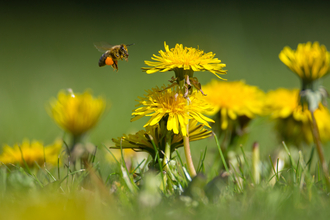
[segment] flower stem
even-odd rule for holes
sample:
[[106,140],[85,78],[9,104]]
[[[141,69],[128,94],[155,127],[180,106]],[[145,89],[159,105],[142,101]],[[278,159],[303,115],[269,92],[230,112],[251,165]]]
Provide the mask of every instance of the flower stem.
[[[183,139],[185,155],[187,164],[188,170],[189,173],[192,178],[196,176],[197,175],[194,166],[192,159],[190,147],[189,136],[189,119],[187,119],[186,132],[187,130],[187,136],[184,136]],[[189,105],[189,99],[187,99],[186,104],[188,107]],[[188,116],[189,115],[189,111],[187,111]]]
[[[170,171],[169,170],[169,165],[168,165],[171,158],[171,147],[172,135],[171,131],[167,131],[166,135],[165,146],[165,150],[163,162],[163,169],[164,169],[166,173],[163,177],[163,182],[166,186],[167,179],[167,175],[168,175]],[[164,189],[166,188],[164,185]]]
[[[183,137],[184,150],[186,159],[187,166],[189,174],[191,177],[195,177],[196,175],[196,170],[195,170],[191,155],[189,139],[189,119],[187,119],[186,123],[186,129],[187,135]],[[180,88],[182,95],[185,95],[186,93],[186,82],[187,78],[189,81],[189,76],[193,77],[193,72],[192,70],[188,71],[184,71],[183,69],[179,68],[175,71],[176,76],[178,79],[179,88]],[[190,103],[189,98],[190,97],[187,97],[186,102],[186,106],[188,107]],[[187,115],[189,116],[189,110],[186,111]],[[187,96],[189,93],[188,91],[188,93]]]
[[[191,177],[195,177],[196,175],[196,170],[195,170],[191,155],[189,139],[189,136],[185,136],[183,137],[184,149],[186,160],[188,171]],[[187,133],[189,128],[189,123],[187,126]]]
[[328,190],[330,190],[330,186],[329,173],[328,167],[326,162],[324,156],[323,148],[321,142],[318,127],[314,116],[314,112],[312,111],[311,110],[311,115],[312,119],[311,124],[312,136],[313,134],[315,145],[316,143],[316,147],[318,154],[319,158],[322,168],[325,178]]

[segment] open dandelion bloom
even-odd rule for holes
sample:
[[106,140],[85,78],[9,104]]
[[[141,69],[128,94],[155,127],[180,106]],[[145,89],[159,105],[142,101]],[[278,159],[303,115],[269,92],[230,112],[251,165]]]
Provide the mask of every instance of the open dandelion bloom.
[[307,112],[305,114],[302,110],[302,108],[303,107],[299,106],[299,94],[300,90],[298,89],[293,89],[291,90],[283,88],[279,88],[279,89],[273,91],[269,91],[267,94],[266,103],[265,105],[267,110],[272,118],[286,118],[292,115],[295,120],[307,122],[308,121]]
[[36,166],[35,162],[36,163],[41,166],[45,163],[55,165],[58,163],[58,156],[62,147],[62,141],[60,140],[55,141],[52,145],[49,145],[45,147],[42,143],[38,141],[34,141],[30,142],[29,140],[25,140],[20,144],[16,144],[12,147],[8,145],[4,145],[2,151],[3,151],[0,157],[0,161],[4,164],[18,164],[21,166],[25,166],[24,161],[25,161],[28,166],[32,167]]
[[[144,151],[149,153],[153,157],[155,157],[156,153],[154,148],[152,144],[152,140],[154,142],[156,147],[160,151],[160,158],[163,157],[163,153],[161,153],[165,151],[165,144],[163,140],[163,135],[160,126],[157,124],[153,126],[146,126],[145,130],[141,130],[135,134],[131,134],[125,135],[116,139],[112,139],[115,144],[115,149],[120,149],[120,145],[124,149],[132,149],[136,151]],[[190,141],[194,141],[204,139],[211,136],[211,131],[204,128],[203,124],[198,124],[197,120],[189,120],[189,133]],[[171,143],[171,153],[178,148],[183,146],[183,139],[181,134],[174,134],[173,132]]]
[[156,61],[144,61],[149,67],[141,68],[149,74],[157,72],[163,72],[170,71],[178,69],[190,70],[195,71],[208,71],[216,75],[218,78],[223,79],[217,74],[226,74],[226,70],[221,69],[227,65],[221,63],[221,60],[214,58],[215,54],[211,52],[205,54],[204,51],[195,48],[189,47],[185,47],[181,44],[176,44],[175,48],[169,49],[169,46],[164,42],[165,51],[160,50],[158,55],[153,55],[152,59]]
[[66,131],[76,136],[83,134],[95,126],[105,109],[106,103],[104,99],[100,97],[98,98],[93,97],[91,93],[87,92],[87,91],[82,94],[71,93],[69,92],[60,91],[58,94],[58,98],[51,101],[50,104],[50,113],[51,117],[55,120],[58,125]]
[[[310,126],[311,114],[309,110],[302,110],[302,107],[299,103],[299,95],[300,89],[294,89],[290,90],[288,89],[280,88],[273,91],[269,91],[267,94],[266,104],[265,104],[267,111],[273,119],[277,119],[277,126],[279,131],[284,138],[288,138],[303,139],[307,143],[311,143],[313,140],[311,131]],[[317,123],[320,134],[321,140],[325,141],[330,139],[330,117],[329,110],[320,104],[318,108],[314,111],[314,115]]]
[[330,58],[329,53],[324,45],[320,46],[318,42],[311,43],[310,41],[305,44],[299,44],[296,51],[292,50],[291,48],[287,46],[283,49],[279,55],[280,60],[294,72],[304,81],[312,81],[322,77],[329,72]]
[[[320,136],[322,142],[325,142],[330,140],[330,114],[329,110],[325,107],[321,105],[320,105],[318,109],[315,110],[314,114],[317,125],[319,130]],[[303,132],[306,136],[306,139],[308,143],[312,143],[313,142],[313,138],[312,133],[310,127],[310,125],[306,123],[306,124],[303,128]],[[308,117],[311,118],[310,112],[308,112]]]
[[206,117],[201,113],[205,111],[210,111],[210,106],[207,104],[202,96],[196,92],[193,92],[190,97],[190,102],[187,106],[187,101],[179,91],[178,87],[174,87],[168,90],[164,85],[161,89],[157,87],[147,91],[148,94],[143,97],[139,97],[139,103],[137,106],[143,106],[137,109],[131,114],[135,117],[130,120],[133,121],[137,120],[145,116],[151,116],[150,120],[143,127],[149,126],[153,126],[157,124],[161,119],[166,118],[167,124],[167,130],[172,131],[176,134],[180,133],[184,136],[187,136],[187,129],[186,129],[189,119],[194,119],[204,125],[209,126],[208,122],[214,122],[213,120]]
[[212,111],[207,112],[207,114],[212,115],[220,113],[221,121],[221,129],[227,129],[229,120],[237,120],[238,117],[243,116],[252,119],[257,115],[261,115],[263,113],[264,101],[265,96],[264,92],[255,86],[246,85],[244,81],[226,82],[216,80],[212,80],[210,83],[203,86],[203,89],[207,96],[205,96],[205,100],[213,107]]

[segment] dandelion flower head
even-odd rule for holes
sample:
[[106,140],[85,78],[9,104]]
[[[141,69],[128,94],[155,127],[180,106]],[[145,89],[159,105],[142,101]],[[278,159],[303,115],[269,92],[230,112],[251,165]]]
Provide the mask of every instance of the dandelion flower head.
[[[279,88],[279,89],[272,91],[267,92],[266,105],[266,111],[270,114],[271,118],[279,120],[284,120],[292,117],[295,122],[300,126],[305,137],[308,143],[312,143],[312,135],[310,130],[310,126],[311,114],[309,110],[302,110],[302,106],[299,103],[299,89],[291,89]],[[314,115],[317,123],[321,138],[322,141],[330,139],[330,115],[329,110],[320,104],[318,109],[314,110]]]
[[76,136],[83,134],[95,126],[103,113],[105,109],[106,105],[105,101],[102,97],[94,98],[91,93],[87,91],[82,94],[75,93],[71,92],[60,91],[58,94],[58,98],[51,101],[50,104],[50,114],[57,124],[66,131]]
[[264,92],[257,87],[248,85],[244,81],[224,82],[225,81],[212,80],[210,83],[203,86],[203,89],[207,96],[205,96],[206,101],[213,107],[212,111],[207,112],[210,116],[220,112],[221,118],[221,127],[224,131],[228,126],[228,119],[235,120],[240,116],[245,116],[249,118],[253,118],[257,115],[261,115],[263,112],[265,95]]
[[190,97],[189,95],[190,101],[189,105],[187,105],[187,101],[179,91],[178,87],[174,87],[168,90],[164,85],[161,89],[157,87],[147,91],[148,94],[143,97],[139,97],[139,104],[136,106],[143,106],[136,109],[132,114],[134,116],[131,121],[134,121],[143,117],[144,116],[151,116],[150,120],[146,123],[144,127],[156,125],[162,118],[167,118],[167,130],[172,131],[178,135],[180,131],[183,136],[187,136],[187,129],[186,129],[189,119],[194,119],[200,123],[210,127],[208,122],[214,122],[213,120],[206,117],[201,112],[210,111],[210,107],[205,101],[203,97],[199,93],[193,92]]
[[[20,166],[24,166],[24,160],[28,167],[34,167],[36,162],[40,166],[46,162],[49,164],[56,165],[58,162],[58,156],[62,147],[62,140],[57,140],[51,145],[45,146],[39,141],[34,141],[36,140],[30,142],[29,140],[25,139],[22,143],[16,144],[12,147],[8,145],[4,145],[2,149],[2,153],[0,156],[0,161],[4,164],[19,164]],[[23,162],[22,155],[24,159]]]
[[190,47],[185,47],[181,44],[177,44],[174,48],[169,49],[169,46],[164,42],[165,51],[161,50],[159,51],[159,55],[153,55],[152,59],[155,61],[144,61],[150,67],[141,68],[149,74],[157,72],[163,72],[170,71],[178,69],[190,70],[195,71],[208,71],[212,73],[218,77],[218,78],[223,79],[217,74],[226,74],[226,70],[221,69],[227,66],[218,59],[219,58],[214,58],[215,54],[211,52],[206,53],[202,50]]
[[308,42],[305,44],[299,44],[296,51],[287,46],[283,49],[279,55],[280,60],[288,67],[300,77],[304,81],[312,81],[316,79],[320,78],[329,73],[330,69],[330,55],[325,46],[321,45],[317,42],[312,43]]
[[307,114],[304,114],[300,105],[299,107],[299,89],[293,89],[291,90],[283,88],[280,88],[273,91],[269,91],[267,94],[266,103],[265,105],[267,110],[272,118],[286,118],[292,115],[296,121],[307,121],[308,119]]

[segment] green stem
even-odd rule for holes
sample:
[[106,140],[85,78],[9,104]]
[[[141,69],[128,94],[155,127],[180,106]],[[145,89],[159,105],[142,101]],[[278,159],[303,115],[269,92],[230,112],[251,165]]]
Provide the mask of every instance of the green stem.
[[311,115],[312,119],[311,124],[311,128],[314,140],[318,154],[319,158],[322,168],[325,178],[328,190],[328,191],[330,190],[330,186],[329,173],[328,167],[325,159],[324,156],[323,148],[321,142],[318,128],[317,123],[314,116],[314,112],[312,111],[311,110]]
[[[166,135],[165,146],[165,151],[163,161],[163,169],[164,169],[166,173],[163,177],[163,184],[164,184],[166,184],[167,180],[167,177],[170,171],[169,170],[169,162],[171,158],[171,147],[172,137],[172,133],[171,131],[167,131]],[[164,190],[165,189],[165,185],[164,186]]]
[[171,157],[171,147],[172,137],[172,133],[171,131],[167,131],[166,136],[165,149],[165,153],[163,163],[163,167],[167,168]]

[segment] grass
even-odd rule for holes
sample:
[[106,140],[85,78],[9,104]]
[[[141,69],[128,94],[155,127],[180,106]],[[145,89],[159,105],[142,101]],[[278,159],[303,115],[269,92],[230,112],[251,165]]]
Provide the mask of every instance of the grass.
[[[237,157],[236,164],[229,162],[228,172],[223,168],[219,169],[215,178],[207,180],[209,169],[205,170],[204,161],[207,150],[201,152],[199,166],[201,172],[191,180],[187,173],[179,152],[170,167],[173,191],[161,191],[160,187],[162,178],[160,173],[152,170],[147,171],[145,166],[141,163],[137,164],[130,172],[122,158],[112,163],[110,171],[107,167],[109,163],[92,155],[88,163],[77,166],[39,167],[28,169],[24,167],[14,167],[2,166],[0,170],[0,219],[57,219],[61,218],[88,219],[106,219],[110,218],[135,219],[198,219],[202,218],[251,219],[271,219],[312,218],[325,219],[329,217],[330,212],[326,211],[329,205],[329,198],[318,163],[315,159],[314,148],[298,152],[296,160],[284,143],[283,150],[287,158],[281,158],[288,164],[282,169],[277,165],[279,160],[266,159],[259,161],[260,169],[260,182],[256,184],[252,175],[253,171],[252,160],[250,153],[241,148],[241,157]],[[97,150],[103,154],[110,153],[107,148],[102,147]]]

